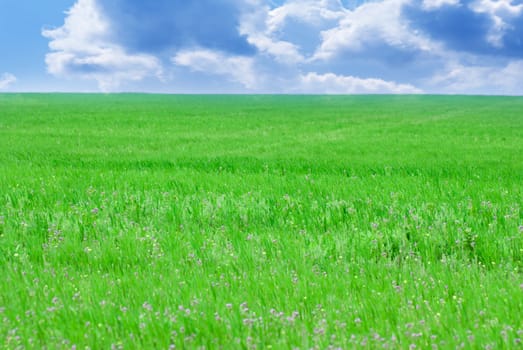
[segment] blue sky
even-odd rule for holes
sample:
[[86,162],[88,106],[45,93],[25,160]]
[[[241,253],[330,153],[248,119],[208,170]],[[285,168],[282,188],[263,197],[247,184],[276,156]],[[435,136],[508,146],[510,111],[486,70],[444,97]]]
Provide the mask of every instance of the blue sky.
[[380,0],[372,1],[350,0],[113,0],[0,0],[0,91],[100,91],[104,92],[137,91],[175,93],[436,93],[523,95],[523,0]]

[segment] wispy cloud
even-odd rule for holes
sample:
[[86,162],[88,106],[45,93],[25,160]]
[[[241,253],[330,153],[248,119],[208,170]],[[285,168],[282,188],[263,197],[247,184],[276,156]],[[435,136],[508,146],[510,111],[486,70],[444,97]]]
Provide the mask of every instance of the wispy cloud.
[[222,75],[231,80],[239,83],[248,89],[254,89],[260,84],[260,75],[255,71],[253,59],[245,56],[229,55],[216,51],[204,49],[197,49],[193,50],[188,50],[179,52],[172,58],[172,62],[177,65],[187,67],[194,71],[218,75]]
[[496,67],[485,65],[478,65],[468,66],[457,63],[452,63],[445,67],[443,71],[437,74],[430,80],[430,84],[445,89],[448,93],[471,94],[492,94],[494,90],[494,94],[519,95],[523,92],[523,60],[517,60],[500,67]]
[[300,77],[298,88],[299,92],[305,93],[336,94],[359,94],[366,93],[403,94],[422,93],[422,90],[408,84],[397,84],[397,83],[374,78],[368,78],[364,79],[351,76],[341,76],[330,73],[325,74],[309,73]]
[[4,74],[0,75],[0,90],[7,90],[11,85],[17,81],[17,79],[13,74],[9,73],[2,73]]
[[402,14],[409,23],[411,30],[418,30],[432,40],[439,42],[449,49],[460,52],[501,57],[516,57],[523,58],[523,41],[521,40],[523,32],[523,5],[519,1],[507,0],[500,1],[496,0],[463,0],[459,1],[440,1],[435,5],[427,7],[425,2],[410,1],[404,6]]

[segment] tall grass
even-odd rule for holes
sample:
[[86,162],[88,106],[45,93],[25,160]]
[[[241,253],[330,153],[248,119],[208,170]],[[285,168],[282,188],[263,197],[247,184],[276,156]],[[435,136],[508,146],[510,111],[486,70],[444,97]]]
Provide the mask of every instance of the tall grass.
[[410,348],[520,348],[523,323],[523,99],[503,97],[385,96],[170,96],[148,95],[0,95],[0,348],[211,348]]

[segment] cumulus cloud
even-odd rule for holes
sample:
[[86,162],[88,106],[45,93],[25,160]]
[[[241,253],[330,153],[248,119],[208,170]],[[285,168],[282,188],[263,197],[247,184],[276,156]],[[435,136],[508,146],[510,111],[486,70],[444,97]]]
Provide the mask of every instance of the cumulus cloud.
[[0,90],[4,90],[8,89],[11,85],[17,81],[17,79],[13,74],[9,73],[2,73],[4,74],[0,75]]
[[162,69],[159,60],[154,56],[140,53],[134,54],[128,53],[125,47],[111,41],[111,24],[99,9],[95,0],[79,0],[68,12],[63,26],[55,29],[44,30],[42,34],[50,40],[49,47],[51,52],[46,55],[46,62],[49,73],[59,76],[70,77],[78,77],[86,79],[93,79],[97,81],[102,91],[111,91],[117,89],[122,82],[141,80],[149,76],[161,77]]
[[391,94],[403,94],[422,93],[422,90],[408,84],[397,84],[397,83],[374,78],[370,78],[364,79],[351,76],[341,76],[330,73],[324,74],[319,74],[312,72],[300,77],[300,81],[299,88],[300,92],[309,93],[332,94],[365,94],[370,93],[374,94],[378,93]]
[[235,82],[241,83],[246,89],[255,89],[259,84],[259,74],[255,71],[253,59],[245,56],[229,55],[216,51],[205,49],[196,49],[194,50],[188,50],[179,52],[172,58],[172,62],[179,66],[187,67],[194,71],[222,75]]
[[291,64],[302,63],[313,54],[316,48],[321,43],[321,31],[333,27],[344,15],[346,11],[342,3],[338,0],[290,0],[272,8],[268,6],[258,6],[256,11],[245,12],[241,19],[240,32],[245,34],[249,42],[257,47],[259,51],[271,55],[279,62]]
[[322,42],[315,54],[315,58],[326,60],[345,52],[357,52],[378,46],[383,46],[396,49],[400,51],[432,51],[436,49],[435,44],[419,33],[410,29],[402,16],[402,8],[410,0],[386,0],[384,1],[369,2],[357,7],[351,11],[345,11],[337,26],[322,32]]

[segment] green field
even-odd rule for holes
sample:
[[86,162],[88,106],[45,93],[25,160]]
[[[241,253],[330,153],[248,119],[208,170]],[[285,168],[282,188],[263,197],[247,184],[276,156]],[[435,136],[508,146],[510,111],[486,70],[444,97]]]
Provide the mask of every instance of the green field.
[[28,348],[71,349],[169,349],[238,349],[419,348],[522,348],[523,332],[523,98],[443,96],[191,96],[147,95],[9,95],[0,96],[0,349]]

